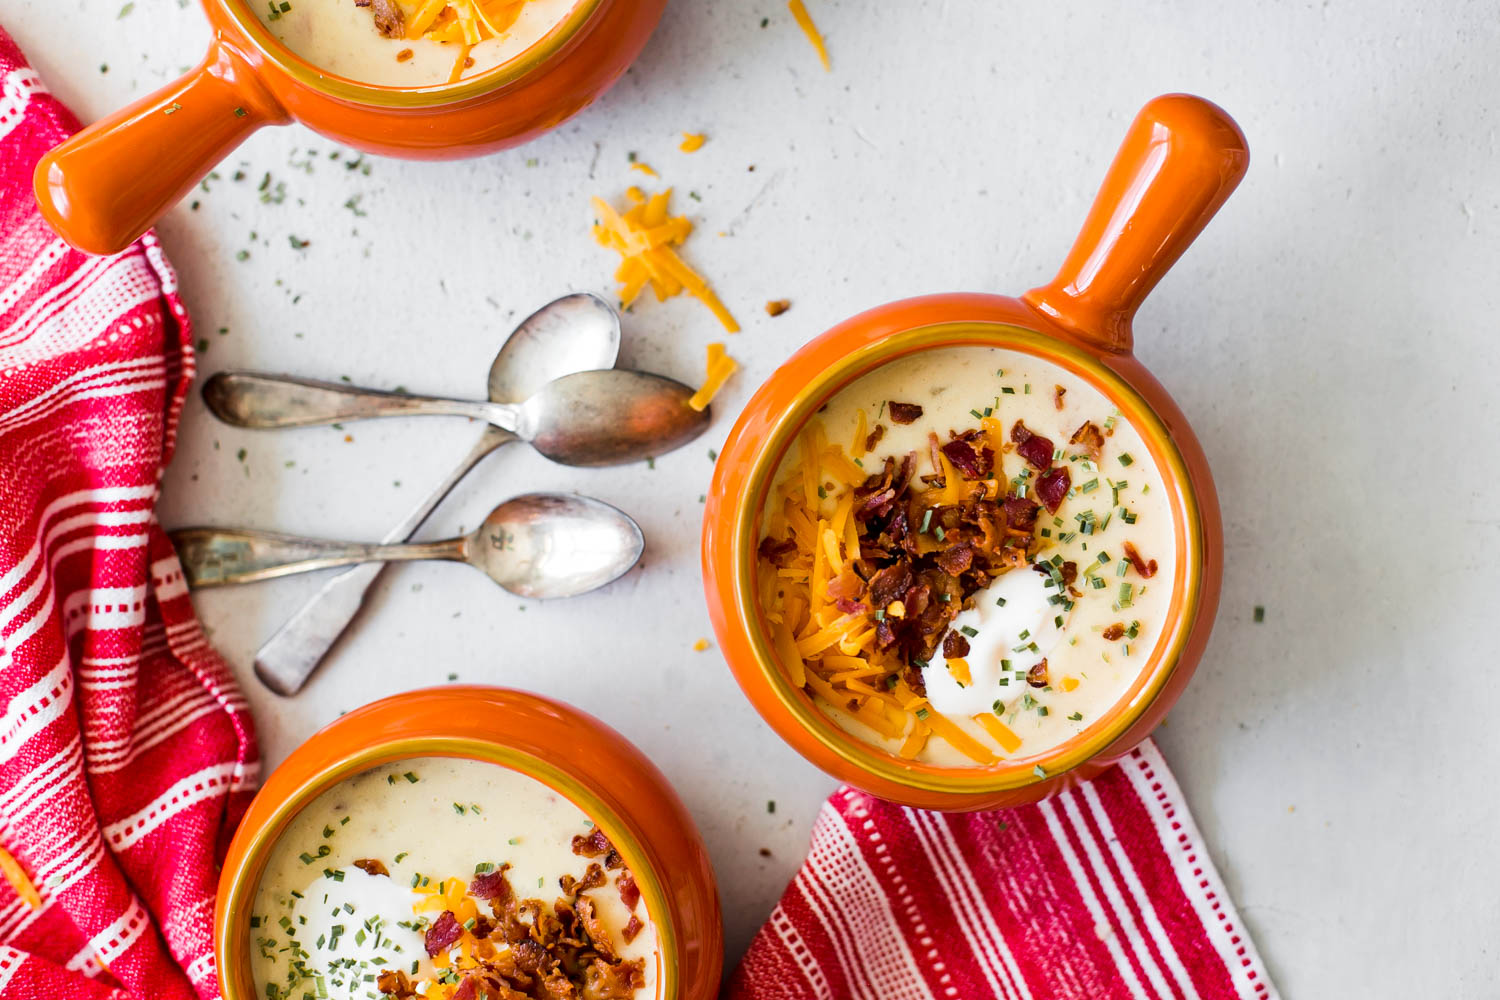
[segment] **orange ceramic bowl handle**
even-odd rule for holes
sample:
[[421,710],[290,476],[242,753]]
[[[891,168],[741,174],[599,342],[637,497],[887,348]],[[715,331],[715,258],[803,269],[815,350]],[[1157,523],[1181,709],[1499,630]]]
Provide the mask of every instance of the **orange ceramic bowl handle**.
[[44,217],[69,244],[92,254],[112,254],[124,250],[208,173],[232,149],[262,125],[286,121],[286,113],[257,80],[248,61],[225,42],[216,39],[200,66],[161,90],[92,125],[44,155],[34,175],[34,189]]
[[1154,98],[1137,115],[1105,178],[1071,252],[1053,282],[1026,293],[1023,299],[1089,347],[1102,351],[1129,352],[1132,345],[1131,321],[1140,303],[1207,224],[1244,175],[1250,154],[1243,134],[1228,114],[1212,103],[1190,95],[1176,94]]

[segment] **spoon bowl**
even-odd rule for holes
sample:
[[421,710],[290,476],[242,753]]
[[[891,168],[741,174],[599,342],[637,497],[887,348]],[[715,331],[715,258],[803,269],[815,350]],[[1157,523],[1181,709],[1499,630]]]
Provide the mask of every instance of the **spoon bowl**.
[[640,527],[620,510],[594,499],[570,495],[537,493],[516,497],[495,508],[472,536],[467,560],[507,590],[519,596],[544,600],[581,594],[608,584],[636,565],[645,546]]
[[538,493],[519,496],[497,506],[473,533],[435,542],[391,544],[348,543],[241,529],[189,528],[170,533],[190,588],[200,588],[261,581],[315,570],[372,562],[431,560],[464,562],[482,571],[503,588],[523,598],[548,599],[576,596],[611,583],[635,565],[645,548],[641,530],[629,516],[602,501],[574,495]]

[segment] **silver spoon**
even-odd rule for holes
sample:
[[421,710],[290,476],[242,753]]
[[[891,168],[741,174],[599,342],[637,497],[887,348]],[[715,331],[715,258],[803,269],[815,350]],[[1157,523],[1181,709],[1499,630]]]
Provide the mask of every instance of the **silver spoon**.
[[374,561],[446,560],[466,563],[481,570],[507,590],[522,597],[544,599],[575,596],[601,587],[620,577],[638,562],[644,546],[640,529],[630,517],[608,504],[590,498],[560,494],[538,493],[516,497],[497,506],[473,533],[436,542],[374,545],[310,539],[268,532],[193,527],[172,533],[189,587],[201,588],[266,580],[303,572]]
[[571,373],[550,381],[523,403],[480,402],[377,391],[313,380],[238,372],[218,373],[204,389],[211,408],[226,422],[249,428],[286,428],[388,416],[417,415],[460,416],[487,422],[527,442],[552,461],[575,466],[606,466],[637,461],[669,451],[698,436],[709,424],[709,410],[695,411],[687,404],[695,389],[663,376],[630,370],[606,369]]
[[[547,304],[523,321],[501,347],[488,372],[488,396],[494,403],[525,400],[549,381],[571,372],[612,368],[617,360],[621,334],[618,313],[598,296],[582,293],[565,296]],[[368,589],[386,564],[374,562],[359,565],[333,576],[260,648],[255,659],[255,673],[268,688],[286,697],[298,692],[357,614]],[[388,544],[408,539],[461,480],[490,453],[518,437],[494,425],[487,425],[475,445],[443,482],[382,539]]]

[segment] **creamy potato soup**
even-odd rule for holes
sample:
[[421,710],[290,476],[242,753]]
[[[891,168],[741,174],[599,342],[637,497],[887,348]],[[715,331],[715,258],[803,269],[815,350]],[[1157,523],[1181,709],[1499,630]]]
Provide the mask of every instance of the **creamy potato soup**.
[[255,895],[250,934],[256,996],[276,1000],[427,997],[436,1000],[476,1000],[481,996],[575,997],[586,1000],[655,996],[656,936],[632,875],[602,832],[569,800],[524,774],[494,764],[457,758],[414,758],[375,768],[337,784],[303,809],[276,843]]
[[781,465],[763,514],[758,594],[783,668],[842,729],[904,758],[948,766],[980,765],[1045,752],[1091,724],[1123,697],[1150,656],[1168,613],[1176,564],[1175,535],[1167,490],[1141,436],[1095,387],[1048,361],[1015,351],[975,346],[921,351],[884,365],[845,387],[813,418]]
[[450,83],[485,72],[519,56],[543,38],[572,12],[579,0],[309,0],[258,0],[254,7],[263,23],[288,49],[329,74],[376,86],[417,87]]

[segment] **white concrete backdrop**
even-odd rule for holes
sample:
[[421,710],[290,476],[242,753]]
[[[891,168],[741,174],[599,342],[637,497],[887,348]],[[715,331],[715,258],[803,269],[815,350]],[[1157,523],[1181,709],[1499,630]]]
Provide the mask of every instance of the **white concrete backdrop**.
[[[632,511],[650,539],[643,568],[604,593],[546,606],[514,600],[462,567],[414,564],[387,573],[361,625],[303,695],[286,701],[265,693],[248,669],[256,645],[318,584],[309,578],[202,595],[197,606],[250,692],[269,764],[338,713],[368,699],[450,677],[539,689],[601,715],[658,759],[696,816],[718,867],[733,963],[793,872],[828,781],[779,742],[746,705],[716,653],[690,650],[708,631],[696,564],[700,503],[716,448],[748,394],[798,344],[845,316],[891,298],[956,288],[1018,292],[1052,275],[1134,110],[1161,91],[1201,92],[1238,117],[1253,148],[1249,178],[1140,314],[1138,348],[1195,422],[1219,479],[1229,544],[1223,605],[1206,662],[1159,737],[1272,974],[1288,997],[1495,997],[1500,873],[1494,767],[1500,680],[1492,664],[1500,535],[1494,500],[1500,349],[1500,172],[1495,168],[1500,25],[1490,4],[1390,2],[1094,3],[810,0],[835,66],[825,75],[779,0],[676,1],[633,72],[597,106],[531,146],[476,161],[437,165],[375,160],[351,172],[329,142],[298,127],[261,132],[159,228],[207,346],[202,367],[248,366],[447,394],[481,394],[487,362],[515,318],[567,289],[609,290],[613,260],[588,237],[589,195],[621,196],[630,151],[656,166],[700,228],[684,252],[718,287],[747,328],[730,345],[743,364],[706,438],[645,468],[562,470],[517,447],[490,460],[432,520],[428,538],[470,526],[498,499],[527,489],[577,488]],[[458,421],[402,421],[280,433],[241,432],[216,424],[194,395],[161,510],[168,526],[204,521],[373,540],[467,449],[477,430]],[[200,10],[181,1],[59,0],[0,0],[0,18],[62,97],[87,120],[155,87],[196,61],[207,34]],[[638,307],[626,320],[625,362],[695,381],[716,326],[702,307],[686,299]],[[692,157],[675,150],[682,130],[711,136]],[[761,303],[785,296],[792,311],[769,320]],[[258,187],[267,173],[284,200],[263,203]]]

